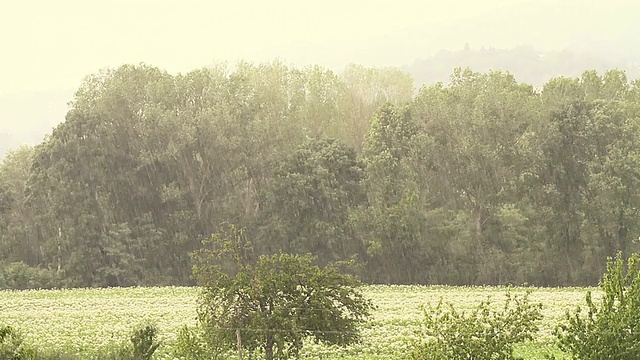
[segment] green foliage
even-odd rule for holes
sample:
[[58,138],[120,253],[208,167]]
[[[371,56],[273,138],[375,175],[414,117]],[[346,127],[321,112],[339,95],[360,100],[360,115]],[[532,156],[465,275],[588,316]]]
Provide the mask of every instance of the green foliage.
[[410,359],[448,360],[481,359],[509,360],[514,359],[514,346],[527,340],[533,340],[533,335],[538,329],[536,322],[542,318],[541,312],[542,304],[534,304],[529,302],[528,298],[529,292],[522,296],[513,296],[507,292],[504,308],[496,309],[489,300],[483,301],[472,310],[469,314],[456,310],[453,304],[444,305],[442,299],[435,308],[430,307],[424,311],[425,315],[424,322],[422,329],[418,334],[422,340],[415,343]]
[[[194,277],[203,290],[199,312],[199,320],[204,328],[207,339],[213,348],[234,349],[240,336],[243,348],[250,352],[261,351],[268,360],[294,357],[298,355],[306,338],[311,337],[317,342],[343,346],[360,341],[359,325],[363,323],[370,314],[372,303],[364,297],[357,287],[361,284],[353,276],[340,274],[335,264],[323,268],[313,265],[315,258],[310,255],[293,255],[283,253],[253,257],[251,244],[245,237],[243,231],[231,225],[205,242],[206,248],[195,253]],[[225,270],[221,265],[221,261],[231,261]]]
[[144,325],[133,330],[128,343],[124,343],[121,345],[105,349],[95,357],[100,359],[121,360],[150,360],[160,345],[161,345],[157,338],[158,334],[158,329],[153,325]]
[[261,231],[265,238],[255,242],[266,245],[265,253],[280,251],[297,254],[314,253],[322,263],[346,259],[363,252],[352,231],[349,220],[350,213],[363,203],[364,197],[360,185],[364,166],[357,158],[355,151],[338,140],[322,138],[308,140],[287,157],[278,169],[265,194],[264,207],[260,217]]
[[614,260],[610,258],[607,263],[607,270],[601,282],[600,287],[603,292],[603,297],[598,303],[594,300],[592,294],[588,292],[586,298],[587,311],[585,315],[579,307],[573,314],[567,311],[564,323],[558,326],[555,331],[561,349],[571,354],[572,359],[581,360],[609,359],[624,360],[638,359],[640,355],[640,331],[638,327],[640,323],[640,258],[639,254],[633,254],[628,260],[626,268],[620,251]]
[[35,359],[36,353],[34,350],[25,345],[21,335],[13,328],[9,326],[0,327],[0,359],[7,360],[28,360]]
[[[130,343],[104,348],[91,356],[92,359],[125,360],[150,360],[160,345],[157,339],[158,329],[150,324],[145,326],[135,329],[130,338]],[[25,344],[21,335],[16,330],[9,326],[0,328],[0,359],[5,360],[74,360],[79,358],[76,355],[58,351],[52,352],[40,351]]]
[[0,286],[15,288],[48,287],[48,276],[55,272],[55,285],[62,287],[103,287],[145,285],[193,285],[189,254],[201,246],[200,239],[230,220],[250,232],[256,255],[284,252],[297,254],[314,253],[319,264],[355,258],[364,262],[362,277],[371,283],[446,284],[499,284],[576,285],[595,284],[605,269],[605,259],[621,250],[625,256],[640,249],[640,178],[636,172],[640,167],[640,82],[630,83],[624,71],[586,72],[577,78],[553,78],[541,90],[520,82],[509,72],[455,69],[449,81],[424,87],[416,94],[411,77],[396,69],[373,69],[351,64],[338,74],[320,67],[298,69],[278,61],[260,64],[215,65],[175,76],[150,65],[126,65],[88,76],[77,91],[65,119],[40,145],[12,150],[0,164],[0,259],[7,264],[23,262],[40,273],[18,264]]
[[203,338],[203,335],[200,328],[190,328],[185,325],[180,330],[177,338],[173,346],[173,355],[178,358],[182,359],[203,360],[219,359],[220,357],[219,351],[215,351]]
[[157,340],[158,328],[152,325],[147,325],[135,330],[130,339],[132,346],[132,357],[137,360],[150,360],[155,352],[161,344]]
[[54,287],[56,283],[55,273],[47,269],[44,269],[31,267],[22,262],[15,262],[3,266],[0,262],[0,289],[13,289],[17,290],[34,289],[44,289]]
[[[365,243],[368,257],[367,276],[368,281],[383,283],[392,282],[401,283],[423,283],[426,279],[426,267],[419,265],[430,262],[426,254],[428,247],[425,241],[424,227],[425,223],[421,200],[423,193],[419,187],[416,166],[419,162],[416,150],[420,138],[419,127],[408,107],[385,104],[375,113],[363,152],[363,161],[366,165],[363,187],[367,194],[368,203],[352,216]],[[407,266],[398,267],[399,262]]]

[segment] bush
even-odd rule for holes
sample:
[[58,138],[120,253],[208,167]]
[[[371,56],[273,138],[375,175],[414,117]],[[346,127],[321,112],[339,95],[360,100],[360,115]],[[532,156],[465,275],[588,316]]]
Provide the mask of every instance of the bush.
[[180,331],[177,339],[173,346],[174,350],[173,353],[174,357],[181,359],[204,360],[219,359],[221,355],[219,349],[214,349],[204,340],[202,331],[198,333],[198,329],[190,328],[185,325]]
[[618,253],[614,262],[610,257],[607,263],[607,270],[600,284],[604,296],[597,306],[593,300],[591,292],[586,294],[587,313],[585,317],[579,307],[573,314],[567,311],[565,322],[556,328],[555,333],[559,340],[559,345],[562,350],[571,354],[573,359],[580,360],[610,359],[623,360],[640,359],[640,259],[636,253],[629,258],[626,272],[621,253]]
[[157,340],[158,329],[152,325],[147,325],[139,329],[135,330],[130,339],[133,345],[132,352],[133,358],[137,360],[149,360],[160,345],[160,344]]
[[98,358],[102,359],[119,360],[150,360],[160,344],[157,340],[158,329],[152,325],[146,325],[134,330],[130,338],[130,344],[123,344],[121,347],[109,350],[106,354],[99,355]]
[[[130,343],[125,343],[121,345],[105,349],[92,356],[92,359],[109,360],[150,360],[160,344],[157,340],[158,329],[152,325],[146,325],[134,330],[130,338]],[[10,326],[0,327],[0,360],[74,360],[79,358],[77,355],[67,354],[63,352],[43,353],[25,345],[20,334]],[[180,357],[190,359],[192,357]]]
[[0,327],[0,359],[5,360],[24,360],[35,359],[36,357],[35,351],[24,344],[22,337],[16,330],[9,326]]
[[542,318],[541,312],[542,304],[531,304],[528,299],[529,292],[522,296],[513,296],[507,291],[505,306],[498,311],[492,309],[490,298],[482,302],[468,314],[456,310],[453,304],[444,305],[442,299],[435,308],[425,309],[425,317],[423,327],[419,335],[421,340],[413,343],[413,350],[409,357],[411,359],[447,360],[478,359],[488,359],[503,360],[516,359],[513,354],[515,344],[532,339],[532,335],[538,330],[536,322]]
[[53,272],[47,269],[35,268],[28,265],[22,262],[13,262],[0,268],[0,289],[24,290],[29,289],[49,288],[54,287],[55,280],[55,276]]

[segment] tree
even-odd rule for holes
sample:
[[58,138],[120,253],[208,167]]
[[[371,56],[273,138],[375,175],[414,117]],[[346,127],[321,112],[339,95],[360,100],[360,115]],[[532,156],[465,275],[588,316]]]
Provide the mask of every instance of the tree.
[[[29,205],[37,210],[36,228],[43,243],[44,261],[68,280],[66,284],[72,286],[114,286],[140,284],[144,280],[139,272],[148,255],[165,248],[158,242],[151,243],[137,226],[148,214],[154,212],[156,219],[161,218],[163,209],[159,200],[159,193],[155,189],[162,181],[149,163],[140,161],[150,138],[144,133],[150,110],[163,107],[156,95],[173,82],[169,75],[149,66],[123,66],[118,69],[87,78],[77,93],[65,122],[61,123],[46,140],[35,149],[33,163],[27,184]],[[170,249],[166,254],[175,254],[176,250]]]
[[0,259],[7,261],[22,261],[31,265],[37,265],[41,257],[39,244],[33,233],[33,212],[26,205],[26,184],[29,174],[33,153],[33,148],[24,146],[8,152],[6,158],[0,162]]
[[395,105],[404,105],[412,100],[414,89],[413,79],[407,74],[397,69],[391,68],[367,68],[353,64],[346,67],[340,76],[343,82],[346,95],[340,105],[343,115],[344,126],[342,132],[347,143],[355,148],[358,152],[363,149],[364,143],[370,127],[370,120],[377,110],[386,103],[391,103]]
[[[531,165],[536,163],[536,150],[532,141],[538,129],[536,119],[539,109],[539,101],[532,87],[518,83],[510,73],[494,72],[479,74],[467,69],[456,69],[447,88],[442,84],[422,88],[411,107],[415,120],[421,128],[422,136],[417,178],[425,180],[420,185],[429,201],[428,208],[427,232],[441,238],[440,243],[447,244],[444,250],[451,254],[448,258],[456,267],[457,279],[448,279],[444,281],[470,284],[501,283],[516,281],[506,259],[513,253],[521,253],[525,243],[527,230],[520,225],[528,221],[526,194],[519,193],[534,170]],[[508,218],[523,220],[508,224],[510,235],[503,232],[506,217],[499,216],[506,211],[513,215]]]
[[421,207],[421,190],[418,184],[415,168],[415,151],[419,130],[408,108],[385,104],[373,117],[370,132],[363,151],[363,160],[366,165],[364,184],[368,200],[367,207],[357,215],[357,220],[360,225],[360,232],[364,238],[369,258],[368,265],[368,274],[370,279],[375,282],[423,283],[426,279],[425,264],[431,260],[426,258],[424,250],[424,217]]
[[240,337],[242,348],[252,352],[261,351],[267,360],[284,359],[298,355],[306,338],[311,337],[317,342],[339,345],[346,345],[359,341],[359,326],[369,316],[372,305],[357,288],[361,284],[354,277],[339,273],[337,263],[323,268],[313,265],[314,257],[310,255],[294,255],[281,253],[256,257],[252,251],[252,245],[246,238],[243,231],[230,224],[204,243],[207,247],[194,253],[195,266],[193,270],[194,278],[203,289],[199,312],[199,319],[204,328],[207,339],[219,347],[233,349]]
[[542,162],[537,173],[538,185],[532,184],[532,192],[539,214],[547,213],[536,221],[545,228],[547,247],[550,251],[551,266],[560,283],[581,284],[593,283],[605,269],[604,259],[620,250],[625,258],[635,249],[632,241],[640,234],[637,221],[639,198],[636,191],[639,179],[638,168],[640,157],[636,134],[640,128],[640,109],[634,97],[633,87],[629,86],[623,72],[610,71],[599,77],[595,71],[587,71],[578,79],[553,79],[545,85],[541,97],[544,105],[543,120],[548,130],[539,134],[538,139]]
[[260,221],[263,238],[260,244],[272,248],[281,249],[286,252],[301,254],[310,252],[317,256],[321,263],[347,259],[362,252],[361,246],[355,242],[349,219],[351,212],[363,202],[363,195],[360,186],[363,165],[357,160],[355,151],[338,140],[330,139],[310,139],[284,160],[276,172],[264,197]]

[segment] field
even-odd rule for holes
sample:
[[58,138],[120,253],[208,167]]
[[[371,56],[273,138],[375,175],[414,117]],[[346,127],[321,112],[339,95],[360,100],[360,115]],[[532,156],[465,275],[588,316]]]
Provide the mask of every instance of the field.
[[[43,350],[58,349],[84,355],[88,357],[98,349],[125,341],[134,327],[150,321],[160,328],[163,345],[159,350],[156,359],[171,359],[171,344],[183,325],[193,326],[197,323],[195,311],[198,293],[197,288],[171,287],[157,288],[130,288],[17,291],[0,291],[0,325],[10,325],[24,332],[27,342]],[[412,338],[422,316],[421,306],[436,303],[442,298],[465,310],[490,296],[497,305],[503,304],[505,288],[490,287],[402,286],[367,286],[364,293],[377,305],[372,322],[363,329],[364,343],[346,349],[334,348],[312,344],[306,346],[302,357],[316,359],[402,359],[408,342]],[[556,351],[552,341],[551,331],[557,322],[562,319],[565,312],[583,304],[587,288],[526,288],[532,291],[531,300],[543,303],[543,319],[535,342],[524,345],[518,349],[519,355],[527,359],[542,359],[545,355]],[[515,288],[512,293],[523,293],[525,288]]]

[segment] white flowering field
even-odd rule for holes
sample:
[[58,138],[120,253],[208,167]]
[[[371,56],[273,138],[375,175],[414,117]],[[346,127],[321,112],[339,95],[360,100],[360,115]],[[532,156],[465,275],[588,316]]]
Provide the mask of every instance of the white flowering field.
[[[171,343],[184,325],[192,326],[196,324],[196,307],[198,292],[197,288],[171,287],[156,288],[132,288],[17,291],[0,291],[0,325],[10,325],[22,331],[28,342],[43,350],[57,349],[88,355],[103,347],[126,341],[134,327],[151,322],[160,329],[164,346],[157,353],[157,359],[171,359]],[[506,289],[494,287],[398,286],[367,286],[364,291],[377,307],[372,320],[363,330],[363,343],[346,349],[332,348],[310,343],[304,348],[303,358],[328,359],[402,359],[422,317],[422,305],[435,304],[442,298],[462,309],[469,309],[490,295],[497,306],[502,305]],[[572,310],[583,304],[587,288],[528,288],[532,292],[530,300],[544,303],[541,329],[535,342],[525,345],[518,349],[520,355],[527,359],[541,359],[555,349],[552,343],[551,331],[567,310]],[[511,293],[525,292],[525,288],[514,288]]]

